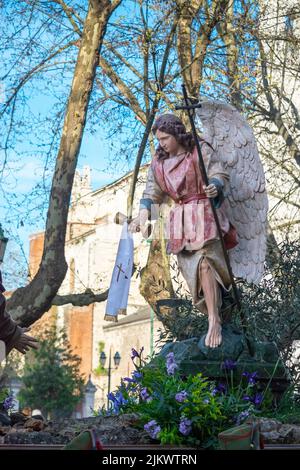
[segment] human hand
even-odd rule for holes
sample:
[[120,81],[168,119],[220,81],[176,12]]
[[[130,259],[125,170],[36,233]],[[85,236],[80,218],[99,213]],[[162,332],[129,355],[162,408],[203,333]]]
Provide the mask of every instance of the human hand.
[[132,219],[128,226],[128,231],[132,233],[135,233],[140,231],[140,227],[141,225],[140,220],[140,216],[135,217],[137,218]]
[[149,213],[147,209],[141,209],[138,216],[132,220],[129,224],[128,229],[131,233],[142,231],[143,236],[145,236],[144,233],[145,233],[145,229],[148,229],[149,215]]
[[208,186],[204,186],[203,188],[207,197],[210,198],[214,198],[218,195],[218,191],[216,186],[213,184],[209,184]]
[[27,354],[26,353],[30,348],[37,349],[38,349],[38,341],[34,338],[26,334],[26,332],[30,331],[30,328],[22,328],[22,331],[20,336],[14,346],[15,350],[16,349],[23,354]]

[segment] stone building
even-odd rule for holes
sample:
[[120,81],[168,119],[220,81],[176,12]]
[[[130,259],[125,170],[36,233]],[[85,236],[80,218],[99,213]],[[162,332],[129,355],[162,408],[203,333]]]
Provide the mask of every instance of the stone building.
[[[300,155],[296,156],[292,154],[300,146],[299,123],[299,114],[300,98],[299,75],[300,58],[299,53],[300,28],[299,5],[299,0],[287,0],[283,2],[275,0],[259,0],[259,27],[258,33],[261,40],[261,49],[263,53],[259,59],[263,59],[264,67],[258,68],[258,77],[257,98],[262,108],[268,110],[272,115],[272,119],[257,119],[252,123],[258,141],[260,154],[263,160],[266,173],[270,207],[269,214],[269,221],[275,233],[277,241],[282,241],[287,235],[291,239],[299,239],[300,231],[299,202],[300,198],[299,177],[299,171]],[[264,87],[259,86],[260,81]]]

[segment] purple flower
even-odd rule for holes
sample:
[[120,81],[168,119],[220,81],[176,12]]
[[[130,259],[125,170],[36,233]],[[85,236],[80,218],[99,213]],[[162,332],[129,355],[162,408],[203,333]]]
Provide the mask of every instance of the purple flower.
[[247,372],[243,372],[243,374],[241,374],[247,378],[249,384],[255,384],[258,378],[258,373],[256,372],[251,373]]
[[166,367],[167,365],[167,371],[168,375],[174,375],[175,372],[178,367],[178,366],[175,361],[174,353],[172,352],[167,355]]
[[248,396],[250,395],[246,395],[241,398],[246,401],[250,401],[251,402],[252,401],[252,397]]
[[131,359],[134,360],[134,358],[139,357],[137,358],[141,358],[142,352],[144,351],[144,347],[143,346],[139,352],[135,351],[137,350],[133,348],[131,350]]
[[243,411],[238,415],[236,420],[236,424],[239,425],[247,418],[248,418],[250,414],[249,411],[245,410],[246,411]]
[[135,383],[139,382],[142,377],[143,377],[142,373],[138,372],[139,371],[134,371],[131,378],[129,377],[124,377],[122,380],[129,383]]
[[175,396],[176,401],[181,402],[182,402],[188,397],[188,393],[186,391],[182,391],[182,392],[177,393]]
[[140,393],[140,395],[143,401],[150,401],[151,399],[151,398],[147,390],[147,388],[143,388]]
[[186,436],[189,435],[192,429],[192,421],[184,417],[182,417],[180,423],[179,427],[179,431],[184,435]]
[[254,405],[258,407],[259,406],[260,406],[263,400],[263,394],[261,393],[256,393],[253,399],[253,401]]
[[108,400],[115,402],[116,400],[114,395],[111,391],[107,396]]
[[209,398],[205,398],[203,401],[204,404],[209,404]]
[[118,414],[122,406],[127,404],[128,402],[129,401],[125,399],[122,393],[123,392],[117,391],[115,395],[114,394],[110,392],[107,396],[109,400],[113,402],[113,412],[114,414]]
[[133,378],[125,377],[124,376],[123,381],[125,381],[129,383],[136,383],[136,382]]
[[252,397],[248,395],[245,395],[243,398],[243,400],[248,401],[252,403],[256,406],[260,406],[263,400],[263,394],[261,393],[257,393]]
[[158,434],[161,430],[161,428],[154,419],[145,424],[144,426],[144,430],[149,434],[152,439],[156,439],[156,438]]
[[225,394],[227,390],[226,385],[225,385],[221,383],[220,383],[213,389],[212,394],[214,396],[218,393]]
[[122,393],[123,392],[118,391],[115,396],[115,397],[117,401],[120,405],[126,404],[128,402],[124,397]]
[[8,410],[12,408],[13,408],[14,404],[14,400],[15,401],[12,395],[9,395],[3,402],[2,407],[3,405],[3,409],[7,411]]
[[233,370],[235,369],[237,364],[236,361],[235,361],[228,359],[226,360],[222,363],[221,368],[224,370],[229,370],[227,371]]
[[133,348],[131,350],[131,359],[133,360],[135,357],[139,357],[139,355],[137,351]]
[[143,374],[141,372],[135,371],[132,374],[132,376],[135,381],[139,381],[143,376]]
[[121,405],[123,405],[129,402],[125,399],[122,393],[123,392],[117,391],[115,395],[114,394],[110,392],[107,396],[109,400],[116,404]]

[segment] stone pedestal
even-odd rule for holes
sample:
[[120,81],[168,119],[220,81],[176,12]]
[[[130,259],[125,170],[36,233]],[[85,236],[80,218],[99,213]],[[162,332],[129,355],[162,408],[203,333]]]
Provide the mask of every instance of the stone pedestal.
[[226,380],[226,373],[222,367],[223,362],[226,360],[236,361],[235,376],[240,377],[242,373],[246,371],[250,373],[257,372],[261,388],[269,387],[273,395],[275,404],[278,401],[290,383],[288,372],[279,356],[275,343],[265,342],[253,342],[252,344],[254,355],[250,355],[243,333],[242,333],[229,324],[223,326],[223,340],[221,345],[217,348],[209,348],[204,345],[205,335],[200,338],[193,338],[177,342],[167,343],[160,352],[160,356],[166,357],[170,352],[174,352],[175,360],[179,367],[179,372],[184,375],[202,373],[205,377],[218,382]]

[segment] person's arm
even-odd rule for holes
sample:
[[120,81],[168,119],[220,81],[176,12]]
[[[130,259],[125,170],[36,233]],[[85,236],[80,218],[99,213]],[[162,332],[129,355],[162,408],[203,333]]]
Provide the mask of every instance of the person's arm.
[[6,300],[3,294],[5,290],[2,281],[1,270],[0,272],[0,340],[4,342],[6,347],[6,356],[14,348],[20,352],[24,354],[31,348],[37,349],[37,340],[30,336],[25,333],[29,331],[29,328],[23,328],[17,325],[17,324],[11,317],[5,308],[6,306]]
[[142,230],[143,236],[149,236],[145,229],[147,223],[151,220],[157,219],[158,215],[159,206],[163,201],[165,194],[161,189],[156,180],[153,172],[152,165],[150,165],[148,171],[146,186],[143,192],[142,197],[140,201],[139,211],[139,215],[134,219],[132,221],[129,226],[129,231],[134,232]]
[[151,218],[152,219],[156,219],[158,215],[158,207],[163,201],[165,194],[161,189],[156,180],[154,174],[153,169],[151,164],[148,170],[147,181],[146,186],[141,198],[140,203],[140,210],[147,209]]
[[18,326],[5,309],[6,302],[2,293],[0,296],[2,302],[0,306],[0,340],[4,342],[6,347],[6,355],[8,355],[13,348],[24,354],[31,348],[37,349],[37,343],[38,343],[36,339],[26,334],[30,329]]
[[3,294],[1,292],[0,297],[0,339],[5,343],[6,349],[6,356],[10,352],[14,345],[19,339],[21,335],[21,329],[12,319],[5,309],[6,304],[6,300]]

